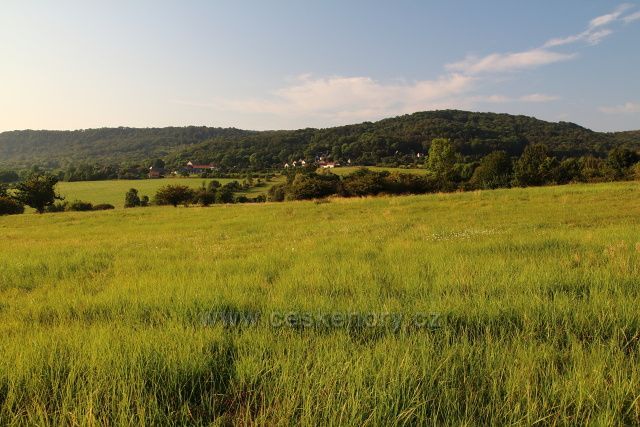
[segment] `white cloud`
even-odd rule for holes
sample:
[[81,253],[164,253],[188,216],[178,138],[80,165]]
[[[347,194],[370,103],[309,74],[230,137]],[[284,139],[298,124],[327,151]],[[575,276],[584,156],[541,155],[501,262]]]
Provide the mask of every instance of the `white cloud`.
[[545,94],[539,93],[535,93],[533,94],[525,95],[519,98],[522,101],[526,102],[541,103],[554,101],[559,99],[559,97],[554,95]]
[[629,15],[622,18],[623,22],[626,24],[639,20],[640,20],[640,11],[634,13]]
[[438,79],[420,81],[412,83],[383,83],[368,77],[348,77],[336,76],[325,78],[315,78],[310,75],[299,76],[292,85],[274,91],[268,99],[220,100],[213,104],[217,109],[238,111],[248,113],[263,113],[292,116],[321,116],[333,123],[355,120],[362,120],[437,108],[448,108],[455,105],[454,98],[469,91],[474,81],[473,77],[457,74],[449,74]]
[[620,17],[630,8],[634,6],[630,4],[622,4],[616,8],[613,12],[596,17],[590,21],[587,29],[580,33],[561,38],[554,38],[547,41],[543,46],[544,48],[555,47],[583,41],[591,45],[595,45],[599,43],[605,38],[613,33],[612,29],[602,27],[613,24],[617,21],[622,20],[629,23],[635,19],[640,19],[640,17],[628,19],[639,13],[637,13],[624,17]]
[[[590,21],[586,30],[581,33],[563,38],[550,39],[541,47],[518,52],[494,53],[483,56],[468,56],[462,61],[445,65],[447,73],[436,79],[407,82],[382,82],[366,76],[341,76],[317,77],[307,74],[299,76],[287,85],[270,93],[264,97],[248,99],[219,99],[209,104],[199,104],[220,111],[231,111],[254,115],[266,115],[273,118],[318,123],[325,125],[341,124],[364,120],[372,120],[395,115],[430,109],[455,108],[471,109],[479,104],[488,103],[496,104],[517,102],[534,103],[552,102],[560,97],[542,93],[536,93],[511,97],[499,94],[487,95],[477,95],[479,84],[493,74],[524,70],[569,60],[578,57],[576,53],[556,52],[550,48],[580,42],[595,45],[614,31],[607,27],[618,20],[635,20],[635,14],[624,17],[624,13],[631,6],[624,4],[608,14],[597,17]],[[603,107],[600,111],[607,112],[635,111],[639,105],[630,103],[617,107]]]
[[608,14],[602,15],[595,18],[590,21],[589,26],[591,28],[595,28],[603,26],[611,23],[615,21],[627,10],[634,5],[628,4],[623,4],[618,6],[614,11]]
[[482,73],[515,71],[539,66],[567,60],[574,58],[576,54],[568,54],[555,52],[538,48],[526,51],[513,53],[495,53],[480,58],[471,56],[459,62],[445,65],[447,69],[462,72],[473,75]]
[[606,114],[623,114],[640,113],[640,103],[628,102],[622,105],[614,106],[608,106],[602,107],[598,110]]

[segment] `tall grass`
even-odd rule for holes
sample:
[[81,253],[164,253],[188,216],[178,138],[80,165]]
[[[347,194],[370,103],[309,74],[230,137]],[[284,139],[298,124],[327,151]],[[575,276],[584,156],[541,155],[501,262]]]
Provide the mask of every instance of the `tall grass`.
[[[305,425],[454,424],[640,424],[640,238],[637,232],[640,222],[639,187],[634,182],[405,197],[334,200],[323,204],[309,202],[181,208],[153,208],[89,213],[33,214],[0,218],[0,425],[301,424]],[[273,313],[389,313],[405,316],[403,327],[367,327],[360,324],[273,326],[268,321]],[[439,328],[405,327],[415,313],[440,313]],[[212,322],[212,315],[221,313],[260,317],[255,324]]]

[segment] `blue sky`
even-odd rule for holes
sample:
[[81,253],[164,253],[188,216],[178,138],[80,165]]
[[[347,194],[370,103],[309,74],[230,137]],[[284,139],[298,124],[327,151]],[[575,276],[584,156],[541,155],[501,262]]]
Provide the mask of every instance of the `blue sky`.
[[571,121],[596,130],[640,129],[640,3],[593,1],[387,1],[103,1],[34,1],[3,0],[0,18],[0,130],[25,129],[75,129],[108,126],[134,126],[139,127],[181,125],[233,126],[248,129],[273,129],[329,126],[360,122],[424,110],[448,108],[526,114],[553,121]]

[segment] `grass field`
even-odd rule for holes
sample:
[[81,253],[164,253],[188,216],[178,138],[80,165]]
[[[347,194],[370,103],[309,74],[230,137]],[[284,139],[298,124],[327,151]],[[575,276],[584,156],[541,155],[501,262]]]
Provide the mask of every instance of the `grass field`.
[[[124,200],[126,192],[131,188],[135,188],[139,190],[140,195],[147,195],[152,199],[159,188],[168,185],[186,185],[195,188],[199,187],[204,183],[209,183],[212,179],[194,178],[166,178],[162,179],[124,180],[87,181],[75,182],[60,182],[57,187],[58,192],[68,201],[78,200],[87,201],[95,204],[104,203],[108,203],[120,208],[124,206]],[[283,177],[276,177],[264,186],[251,188],[246,192],[238,194],[245,194],[250,197],[265,193],[273,184],[283,180]],[[222,184],[234,181],[242,183],[242,179],[215,179]]]
[[[400,168],[386,167],[370,166],[366,166],[367,169],[374,171],[386,171],[404,173],[412,174],[421,175],[428,173],[427,169],[421,168]],[[349,166],[347,167],[339,167],[330,169],[331,172],[341,176],[347,175],[357,171],[363,167],[359,166]]]
[[295,202],[183,208],[155,207],[123,210],[0,217],[0,279],[0,425],[155,425],[159,424],[358,425],[414,424],[421,425],[518,425],[640,424],[640,186],[634,182],[401,197],[332,200],[328,203]]

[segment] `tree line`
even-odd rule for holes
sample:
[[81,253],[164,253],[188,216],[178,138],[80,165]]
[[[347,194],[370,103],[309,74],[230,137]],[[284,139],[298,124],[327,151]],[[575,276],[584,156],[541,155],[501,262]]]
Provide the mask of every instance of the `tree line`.
[[347,197],[383,194],[417,194],[465,190],[507,188],[515,186],[523,187],[581,182],[597,182],[636,179],[640,179],[640,157],[636,152],[623,148],[613,148],[605,159],[591,157],[571,158],[560,160],[554,156],[545,144],[528,145],[520,156],[511,156],[505,151],[494,151],[473,163],[464,163],[454,145],[447,139],[440,138],[432,140],[425,164],[425,175],[417,175],[385,171],[377,172],[364,168],[343,177],[325,171],[317,172],[316,167],[300,168],[287,173],[287,182],[273,187],[268,191],[268,200],[275,201],[313,199],[336,195]]
[[551,154],[560,161],[570,158],[605,158],[613,148],[624,148],[634,151],[640,150],[640,132],[601,133],[567,122],[552,123],[525,116],[452,110],[442,110],[416,113],[378,121],[323,129],[307,129],[261,132],[199,127],[151,129],[114,128],[73,131],[25,131],[0,133],[0,168],[20,171],[35,166],[55,174],[62,180],[127,179],[144,177],[154,159],[163,159],[168,169],[177,170],[188,161],[199,163],[215,163],[221,173],[278,170],[287,162],[302,159],[309,163],[320,157],[345,164],[391,166],[421,164],[434,138],[448,138],[464,163],[472,164],[492,152],[505,151],[510,157],[522,155],[526,146],[544,143]]

